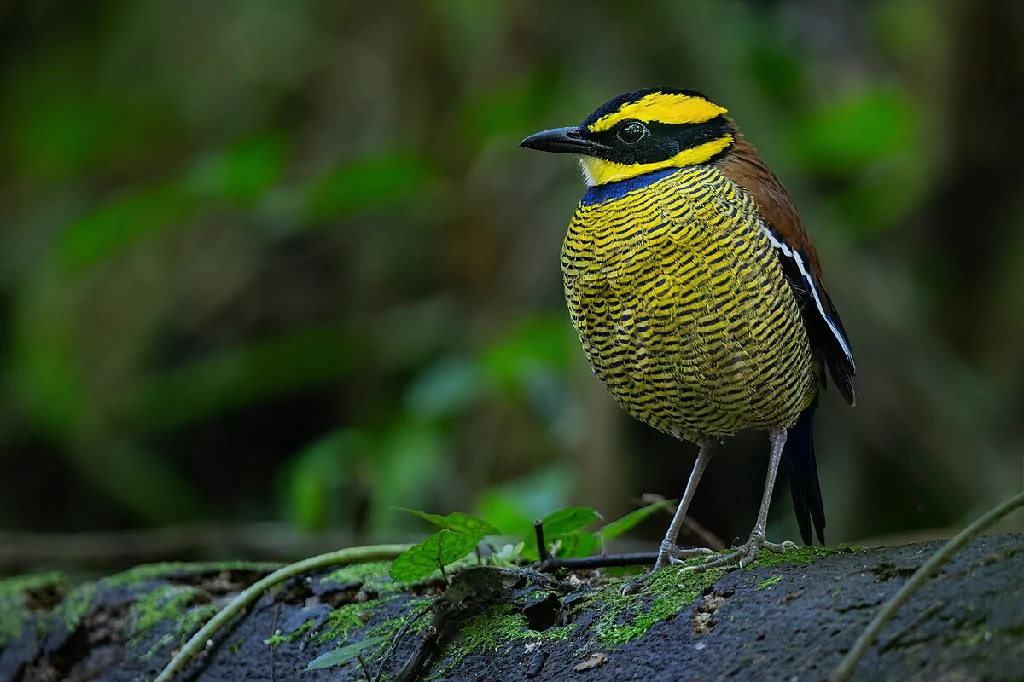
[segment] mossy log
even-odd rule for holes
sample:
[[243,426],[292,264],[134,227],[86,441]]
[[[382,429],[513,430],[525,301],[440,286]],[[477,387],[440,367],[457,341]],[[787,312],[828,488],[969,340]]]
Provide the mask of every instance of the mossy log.
[[[369,676],[383,672],[382,679],[421,679],[478,681],[535,680],[802,680],[824,679],[879,608],[940,544],[932,542],[896,547],[865,549],[794,550],[784,555],[768,555],[744,570],[681,574],[675,567],[658,571],[639,594],[622,597],[620,583],[595,581],[591,575],[558,580],[532,573],[499,573],[487,566],[466,570],[447,589],[440,579],[414,585],[398,585],[386,579],[386,563],[363,564],[297,579],[280,586],[215,638],[179,679],[201,682],[232,680],[363,680],[366,673],[356,660],[331,669],[304,670],[319,654],[371,637],[382,637],[381,644],[365,649],[363,659]],[[60,575],[31,576],[0,582],[0,682],[152,680],[184,641],[220,606],[274,567],[248,564],[188,565],[147,566],[86,585],[72,586]],[[976,538],[907,603],[861,663],[855,680],[1024,680],[1024,534]]]

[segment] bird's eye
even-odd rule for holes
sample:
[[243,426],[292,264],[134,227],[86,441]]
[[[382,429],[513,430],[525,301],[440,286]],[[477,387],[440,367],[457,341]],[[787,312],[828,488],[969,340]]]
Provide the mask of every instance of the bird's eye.
[[647,134],[648,130],[643,124],[638,121],[632,121],[619,130],[618,137],[623,143],[631,145],[637,143]]

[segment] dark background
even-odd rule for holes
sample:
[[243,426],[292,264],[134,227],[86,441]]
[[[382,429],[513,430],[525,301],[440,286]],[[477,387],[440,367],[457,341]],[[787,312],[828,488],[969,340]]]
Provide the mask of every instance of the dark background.
[[[582,187],[572,160],[518,150],[519,139],[542,128],[573,124],[614,94],[650,84],[697,88],[727,108],[790,190],[821,250],[830,290],[850,333],[858,364],[858,406],[851,410],[830,390],[818,414],[818,450],[831,542],[947,532],[1022,485],[1024,456],[1024,2],[988,0],[790,1],[760,2],[445,0],[374,2],[235,0],[5,0],[0,12],[0,573],[88,561],[130,562],[175,556],[301,554],[313,547],[412,538],[426,527],[394,507],[477,512],[508,526],[573,502],[592,505],[609,518],[637,506],[643,493],[681,495],[696,447],[663,437],[622,414],[587,368],[562,302],[557,250]],[[708,470],[691,515],[725,541],[746,535],[756,515],[768,450],[762,433],[732,438]],[[787,494],[779,490],[769,528],[770,539],[796,538]],[[651,520],[634,537],[658,539],[668,517]]]

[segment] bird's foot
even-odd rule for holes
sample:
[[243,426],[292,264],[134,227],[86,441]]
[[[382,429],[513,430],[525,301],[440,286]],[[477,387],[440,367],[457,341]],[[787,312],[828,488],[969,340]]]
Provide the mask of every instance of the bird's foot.
[[711,555],[714,552],[708,548],[682,548],[665,539],[661,544],[657,561],[654,567],[655,570],[664,566],[668,563],[679,563],[683,560],[699,556]]
[[[669,563],[679,563],[685,559],[700,556],[705,556],[713,554],[713,550],[706,548],[681,548],[667,540],[662,542],[659,551],[659,556],[654,567],[654,571]],[[622,594],[624,596],[638,592],[646,581],[650,574],[648,573],[631,580],[623,587]]]
[[753,532],[747,542],[735,550],[697,564],[682,567],[681,571],[700,572],[713,568],[717,568],[737,564],[741,569],[751,563],[762,548],[777,553],[783,553],[790,549],[797,548],[795,543],[788,541],[778,544],[766,541],[763,536]]
[[637,577],[627,582],[622,588],[621,593],[623,597],[634,594],[640,591],[650,575],[650,572]]

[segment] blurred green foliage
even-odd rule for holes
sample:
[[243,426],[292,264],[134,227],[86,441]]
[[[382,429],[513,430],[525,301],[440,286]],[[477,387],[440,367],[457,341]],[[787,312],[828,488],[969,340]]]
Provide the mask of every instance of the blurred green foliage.
[[[1024,16],[1012,2],[900,0],[848,3],[641,0],[634,3],[444,0],[376,5],[368,2],[16,1],[0,9],[0,467],[0,529],[83,530],[211,521],[279,520],[304,530],[348,529],[353,542],[420,530],[397,507],[472,511],[501,528],[518,528],[576,501],[617,516],[644,492],[677,495],[687,479],[690,449],[628,421],[588,373],[561,302],[557,247],[581,188],[569,161],[520,153],[518,140],[540,128],[572,123],[618,92],[656,83],[696,88],[723,102],[790,189],[822,251],[830,289],[851,334],[860,372],[858,409],[850,412],[828,397],[819,424],[822,475],[832,540],[951,524],[1019,483],[1024,437],[1024,333],[1018,300],[1024,295],[1021,120]],[[692,515],[727,540],[746,532],[755,513],[764,468],[764,443],[738,439],[701,485]],[[776,534],[795,531],[779,494]]]

